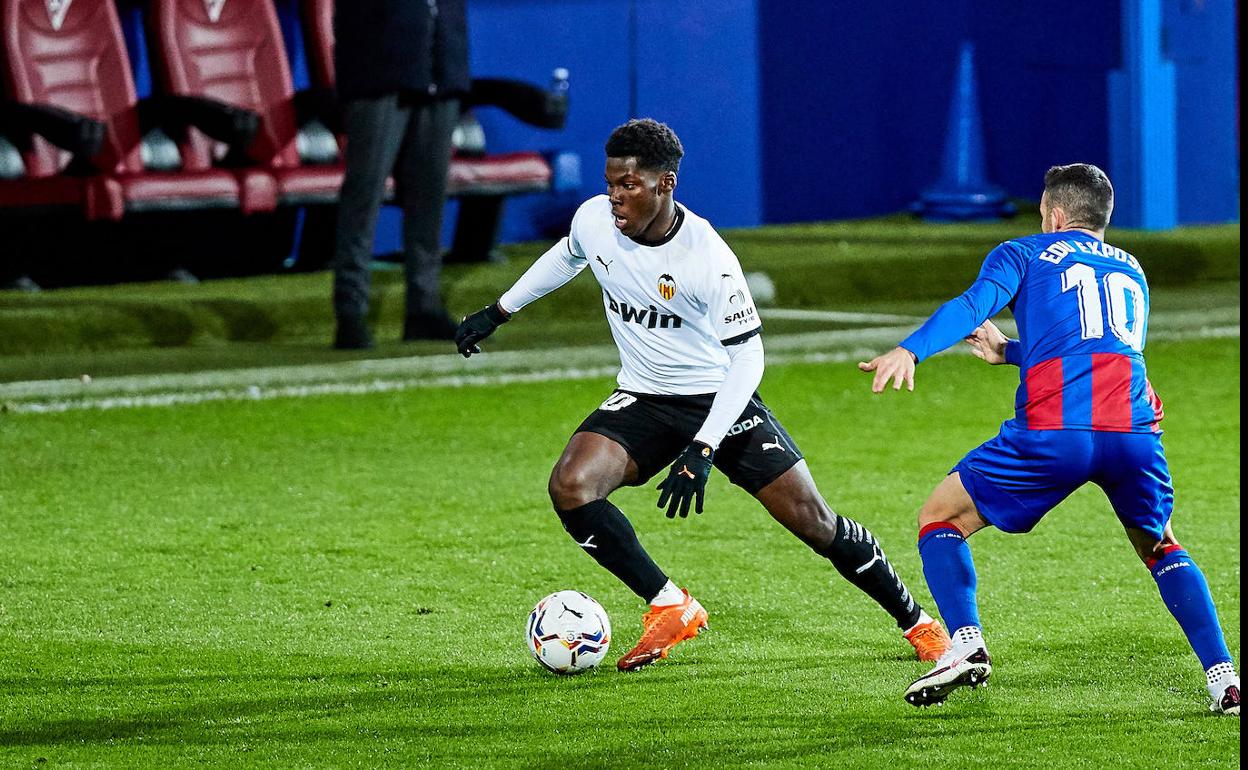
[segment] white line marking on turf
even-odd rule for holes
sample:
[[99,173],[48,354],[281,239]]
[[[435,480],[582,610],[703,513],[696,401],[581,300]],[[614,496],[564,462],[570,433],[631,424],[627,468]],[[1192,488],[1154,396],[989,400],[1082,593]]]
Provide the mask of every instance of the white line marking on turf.
[[[227,390],[251,387],[270,388],[352,381],[401,380],[451,375],[474,376],[510,371],[520,373],[534,370],[592,368],[618,364],[618,353],[613,346],[591,346],[554,349],[489,352],[467,360],[456,354],[426,356],[172,374],[101,377],[85,383],[76,378],[0,384],[0,403],[42,399],[120,396],[191,391]],[[765,336],[769,354],[894,343],[914,329],[912,322],[896,325]],[[1152,340],[1164,329],[1192,330],[1204,327],[1238,328],[1239,307],[1224,307],[1199,311],[1157,312],[1151,320]],[[1007,335],[1016,332],[1012,324],[1006,321],[1000,326]]]
[[903,323],[918,323],[924,320],[924,317],[891,314],[801,309],[763,308],[759,312],[764,320],[771,318],[790,320],[800,320],[833,322],[884,323],[888,324]]
[[[483,358],[498,357],[513,366],[517,358],[528,358],[529,368],[542,367],[537,371],[510,371],[490,373],[461,374],[447,373],[412,378],[413,359],[402,359],[410,365],[404,377],[348,382],[343,381],[280,385],[263,388],[253,383],[247,386],[104,396],[92,395],[78,398],[4,403],[3,410],[18,413],[45,414],[81,410],[104,410],[200,404],[217,401],[265,400],[335,395],[359,395],[441,387],[463,387],[607,378],[617,373],[619,364],[554,368],[548,364],[555,356],[562,356],[565,363],[569,357],[567,350],[496,353]],[[769,341],[769,363],[776,365],[799,363],[841,363],[869,359],[879,352],[878,346],[864,347],[875,338],[897,339],[897,330],[891,326],[872,329],[779,336]],[[1157,331],[1150,336],[1155,341],[1240,337],[1240,327],[1227,325],[1186,331]],[[857,342],[860,347],[837,351],[810,351],[811,343],[815,341]],[[583,358],[599,355],[604,348],[576,349],[576,356]],[[967,355],[971,349],[960,344],[948,352]],[[234,371],[235,385],[241,384],[246,373]],[[433,356],[415,360],[423,362],[446,357]],[[437,369],[446,362],[434,362],[428,369]],[[351,362],[357,365],[382,362]],[[348,371],[356,371],[361,367],[351,366]]]

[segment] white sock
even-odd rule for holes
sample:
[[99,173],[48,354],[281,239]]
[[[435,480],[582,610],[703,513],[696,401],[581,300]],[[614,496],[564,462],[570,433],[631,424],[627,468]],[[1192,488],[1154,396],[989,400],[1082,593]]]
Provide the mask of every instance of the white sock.
[[986,645],[983,638],[981,629],[976,626],[965,626],[955,630],[951,635],[952,643],[952,651],[959,655],[967,654],[977,649],[982,648],[986,650]]
[[903,634],[908,636],[918,626],[932,622],[933,618],[924,610],[921,609],[918,621],[912,626],[904,631]]
[[668,580],[665,585],[654,598],[650,600],[649,604],[653,606],[667,606],[676,605],[684,602],[685,597],[680,588],[675,585],[672,581]]
[[1218,699],[1226,688],[1231,685],[1239,686],[1239,680],[1233,665],[1227,661],[1210,667],[1206,672],[1208,688],[1211,698]]

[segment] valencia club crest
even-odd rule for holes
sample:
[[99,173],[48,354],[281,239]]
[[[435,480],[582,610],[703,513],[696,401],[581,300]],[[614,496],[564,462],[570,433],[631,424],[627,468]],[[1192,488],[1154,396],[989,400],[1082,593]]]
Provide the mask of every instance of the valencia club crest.
[[671,300],[674,296],[676,292],[676,285],[673,277],[668,274],[664,274],[659,277],[657,286],[659,294],[664,300]]

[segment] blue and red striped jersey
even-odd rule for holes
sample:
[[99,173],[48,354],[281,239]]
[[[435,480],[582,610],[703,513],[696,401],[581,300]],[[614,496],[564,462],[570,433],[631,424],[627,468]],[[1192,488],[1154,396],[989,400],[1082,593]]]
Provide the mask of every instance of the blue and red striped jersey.
[[966,293],[942,307],[924,326],[900,344],[921,359],[955,343],[1008,304],[1015,317],[1020,338],[1007,346],[1007,359],[1020,367],[1020,385],[1016,395],[1016,422],[1022,427],[1035,430],[1074,429],[1121,432],[1156,432],[1163,415],[1162,404],[1148,381],[1143,354],[1147,333],[1150,290],[1136,257],[1087,233],[1068,231],[1020,237],[997,246],[986,258],[977,281]]

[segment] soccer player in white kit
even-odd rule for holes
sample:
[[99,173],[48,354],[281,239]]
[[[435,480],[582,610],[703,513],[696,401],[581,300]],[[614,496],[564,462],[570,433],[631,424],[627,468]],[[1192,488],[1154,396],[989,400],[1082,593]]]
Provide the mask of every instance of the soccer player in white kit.
[[683,147],[667,125],[647,119],[631,121],[613,131],[606,144],[606,192],[582,204],[574,216],[570,234],[547,252],[495,303],[463,319],[455,340],[465,358],[481,351],[477,344],[531,302],[564,285],[588,266],[602,287],[604,309],[622,360],[617,389],[578,427],[552,471],[548,492],[564,527],[582,549],[650,605],[640,642],[617,662],[619,670],[632,671],[667,656],[671,648],[706,627],[707,612],[687,591],[677,587],[644,550],[626,516],[606,498],[621,486],[642,484],[670,465],[657,505],[670,517],[687,516],[691,505],[701,514],[706,482],[713,466],[760,501],[771,515],[891,614],[922,660],[935,660],[950,646],[946,631],[917,605],[867,528],[832,511],[818,491],[799,448],[756,393],[764,368],[761,323],[737,258],[708,222],[676,203],[673,196]]

